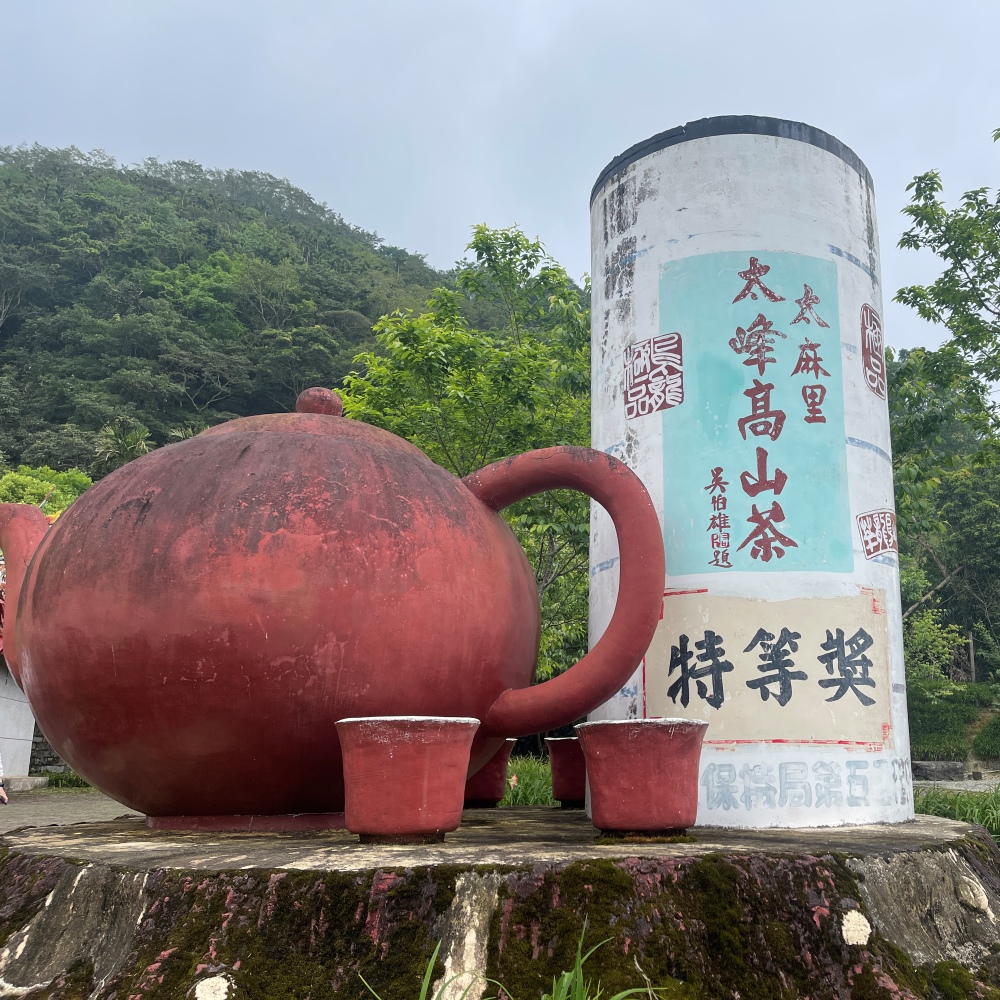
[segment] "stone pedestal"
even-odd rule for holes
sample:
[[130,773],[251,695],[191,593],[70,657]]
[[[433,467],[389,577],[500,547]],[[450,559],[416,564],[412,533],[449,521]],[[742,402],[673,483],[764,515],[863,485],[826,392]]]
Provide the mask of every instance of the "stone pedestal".
[[368,848],[343,831],[281,836],[153,831],[138,819],[9,832],[0,866],[0,977],[3,995],[118,998],[311,996],[312,1000],[366,996],[362,974],[383,997],[414,996],[436,941],[442,942],[435,980],[457,977],[446,995],[457,998],[475,978],[469,997],[483,996],[483,974],[504,984],[513,996],[529,1000],[551,988],[552,977],[571,967],[585,919],[588,947],[606,938],[585,969],[607,994],[648,981],[676,997],[930,997],[947,985],[992,981],[996,959],[990,950],[1000,934],[1000,853],[980,828],[926,816],[911,824],[818,830],[737,831],[702,828],[683,840],[604,841],[581,813],[540,808],[470,813],[446,845]]

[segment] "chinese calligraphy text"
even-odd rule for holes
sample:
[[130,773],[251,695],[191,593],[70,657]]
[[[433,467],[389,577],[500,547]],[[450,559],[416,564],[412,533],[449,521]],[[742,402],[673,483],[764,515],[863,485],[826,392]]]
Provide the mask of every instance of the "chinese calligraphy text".
[[679,333],[666,333],[628,346],[625,350],[625,407],[627,419],[632,419],[679,405],[683,402],[684,394],[682,356],[682,341]]
[[861,331],[862,359],[866,386],[878,397],[886,400],[886,384],[884,346],[881,318],[872,306],[866,304],[862,306],[860,319]]
[[895,513],[887,508],[859,514],[856,519],[866,559],[871,559],[880,554],[898,551],[898,545]]

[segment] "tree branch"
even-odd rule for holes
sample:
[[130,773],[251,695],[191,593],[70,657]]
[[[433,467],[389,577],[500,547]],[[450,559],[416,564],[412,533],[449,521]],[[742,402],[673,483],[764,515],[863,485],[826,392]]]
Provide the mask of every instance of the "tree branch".
[[905,611],[902,616],[904,620],[914,611],[931,597],[936,592],[946,584],[956,575],[961,572],[965,567],[961,566],[952,571],[922,597]]

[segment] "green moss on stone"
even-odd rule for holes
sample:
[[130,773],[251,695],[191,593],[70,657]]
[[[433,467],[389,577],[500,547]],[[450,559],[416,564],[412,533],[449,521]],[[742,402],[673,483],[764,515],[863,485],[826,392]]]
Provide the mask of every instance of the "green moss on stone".
[[[846,946],[839,931],[842,913],[860,907],[858,880],[844,856],[818,858],[756,855],[596,859],[569,865],[500,870],[499,898],[491,929],[487,975],[503,984],[516,1000],[532,1000],[551,989],[552,977],[572,967],[581,933],[586,924],[585,949],[606,941],[588,961],[585,975],[607,995],[649,983],[669,1000],[782,1000],[843,998],[881,1000],[900,996],[897,987],[921,998],[1000,1000],[992,986],[991,957],[975,977],[953,962],[915,970],[908,956],[874,933],[866,946]],[[362,974],[385,1000],[412,1000],[442,928],[441,919],[451,905],[460,866],[355,873],[307,871],[150,872],[146,886],[148,903],[136,943],[137,961],[104,987],[100,997],[140,995],[150,1000],[188,996],[198,979],[225,972],[246,1000],[367,1000]],[[0,927],[5,936],[29,920],[66,867],[52,859],[26,858],[0,853],[0,895],[10,916]],[[38,995],[58,1000],[80,1000],[91,993],[90,970],[80,967]],[[498,870],[480,865],[479,875]],[[439,960],[434,977],[445,973]]]
[[[434,949],[433,927],[452,901],[457,870],[452,865],[403,872],[385,871],[360,873],[314,872],[163,872],[144,927],[147,943],[123,981],[127,994],[140,991],[149,999],[184,996],[199,978],[225,971],[248,1000],[329,1000],[369,996],[359,976],[363,975],[385,1000],[410,1000]],[[436,973],[444,974],[440,961]]]
[[853,1000],[898,1000],[899,993],[884,986],[880,983],[875,971],[870,965],[865,965],[858,974],[853,975],[849,996]]
[[975,982],[970,972],[956,962],[941,962],[934,966],[931,976],[931,983],[938,992],[942,1000],[969,1000],[977,995]]
[[737,996],[759,1000],[797,1000],[855,996],[879,1000],[890,995],[903,976],[918,995],[926,995],[928,980],[913,969],[911,962],[876,936],[868,947],[846,946],[840,932],[840,914],[860,907],[858,881],[843,858],[807,858],[711,855],[700,858],[633,859],[591,862],[506,874],[491,932],[493,949],[487,974],[505,985],[515,998],[536,997],[550,988],[552,974],[569,967],[585,920],[587,925],[586,947],[610,939],[590,960],[589,975],[607,994],[643,984],[642,974],[668,995],[712,1000]]
[[926,967],[915,968],[909,955],[881,936],[876,929],[867,946],[882,956],[885,963],[892,972],[894,981],[901,987],[910,991],[919,996],[929,995],[930,985],[930,970]]

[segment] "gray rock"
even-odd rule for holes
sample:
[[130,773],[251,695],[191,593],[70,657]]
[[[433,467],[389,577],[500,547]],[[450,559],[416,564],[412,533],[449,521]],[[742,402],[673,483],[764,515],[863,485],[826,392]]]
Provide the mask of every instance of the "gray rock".
[[964,762],[958,761],[911,761],[913,780],[936,781],[959,781],[964,779]]
[[907,953],[918,966],[953,960],[971,969],[977,968],[998,938],[997,891],[1000,887],[995,873],[974,870],[967,856],[949,849],[849,859],[848,866],[860,877],[858,885],[866,908],[879,932],[894,945]]
[[44,988],[84,956],[93,961],[94,977],[99,987],[131,959],[135,934],[146,908],[145,887],[148,874],[119,871],[101,864],[69,868],[62,876],[40,911],[29,923],[10,937],[0,952],[0,997]]

